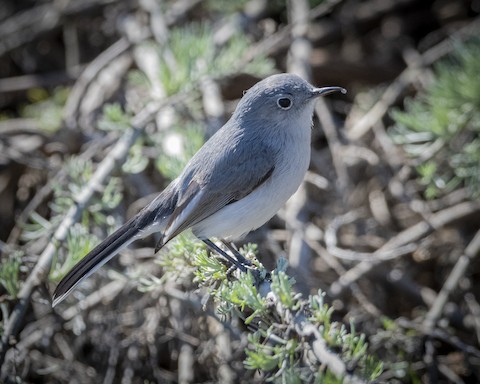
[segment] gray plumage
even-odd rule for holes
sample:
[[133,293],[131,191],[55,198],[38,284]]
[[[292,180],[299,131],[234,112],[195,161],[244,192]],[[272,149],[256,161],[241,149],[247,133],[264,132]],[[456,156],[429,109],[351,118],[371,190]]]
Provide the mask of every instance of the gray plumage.
[[204,240],[213,237],[229,240],[241,237],[267,222],[297,189],[307,171],[310,159],[311,122],[316,97],[337,91],[346,92],[340,87],[316,88],[297,76],[289,74],[272,75],[258,83],[245,93],[229,121],[207,141],[188,163],[180,176],[176,179],[145,208],[96,247],[72,269],[58,285],[53,295],[53,305],[58,304],[82,281],[133,241],[155,232],[162,232],[162,239],[157,246],[157,250],[178,234],[190,227],[197,237]]

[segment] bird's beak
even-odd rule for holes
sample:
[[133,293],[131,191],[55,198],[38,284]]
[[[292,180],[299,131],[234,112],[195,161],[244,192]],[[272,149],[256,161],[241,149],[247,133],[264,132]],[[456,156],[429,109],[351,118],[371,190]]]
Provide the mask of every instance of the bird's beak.
[[330,87],[314,88],[312,91],[312,97],[316,97],[323,96],[336,92],[342,92],[340,93],[345,94],[348,92],[344,88],[336,86],[332,86]]

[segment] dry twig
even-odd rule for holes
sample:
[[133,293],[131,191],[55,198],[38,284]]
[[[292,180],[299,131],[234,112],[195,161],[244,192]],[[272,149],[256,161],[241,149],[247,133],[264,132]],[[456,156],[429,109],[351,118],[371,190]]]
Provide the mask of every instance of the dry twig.
[[[449,207],[432,215],[429,221],[422,221],[401,232],[385,244],[376,252],[381,253],[385,251],[394,249],[419,240],[428,234],[438,229],[469,216],[480,213],[480,202],[465,202],[454,206]],[[386,261],[378,258],[370,261],[362,261],[354,267],[349,270],[335,282],[331,285],[330,294],[334,297],[341,295],[346,288],[379,265]]]

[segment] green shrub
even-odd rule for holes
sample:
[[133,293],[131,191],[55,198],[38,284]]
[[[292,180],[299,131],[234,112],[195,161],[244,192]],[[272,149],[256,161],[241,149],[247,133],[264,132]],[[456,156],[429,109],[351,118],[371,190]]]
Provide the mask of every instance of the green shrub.
[[453,57],[435,66],[433,80],[425,92],[405,102],[405,111],[395,110],[392,115],[397,124],[391,133],[395,142],[403,146],[404,150],[414,161],[418,174],[418,181],[425,186],[425,194],[427,198],[435,198],[450,192],[459,187],[466,187],[473,196],[479,196],[480,190],[480,45],[476,43],[461,47]]

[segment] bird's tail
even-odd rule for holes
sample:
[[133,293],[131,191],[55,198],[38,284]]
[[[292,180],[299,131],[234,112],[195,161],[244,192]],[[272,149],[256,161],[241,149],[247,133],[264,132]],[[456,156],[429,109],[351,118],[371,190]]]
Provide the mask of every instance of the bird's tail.
[[59,283],[54,292],[52,300],[52,306],[56,306],[59,303],[81,282],[92,274],[117,254],[124,248],[137,239],[142,238],[154,232],[163,230],[175,206],[177,199],[177,195],[174,181],[159,196],[133,218],[114,232],[98,245],[77,264],[72,269]]
[[79,262],[60,282],[56,288],[52,300],[53,307],[65,299],[66,296],[81,282],[92,274],[117,254],[122,249],[138,238],[140,230],[133,226],[131,222],[127,222],[98,245]]

